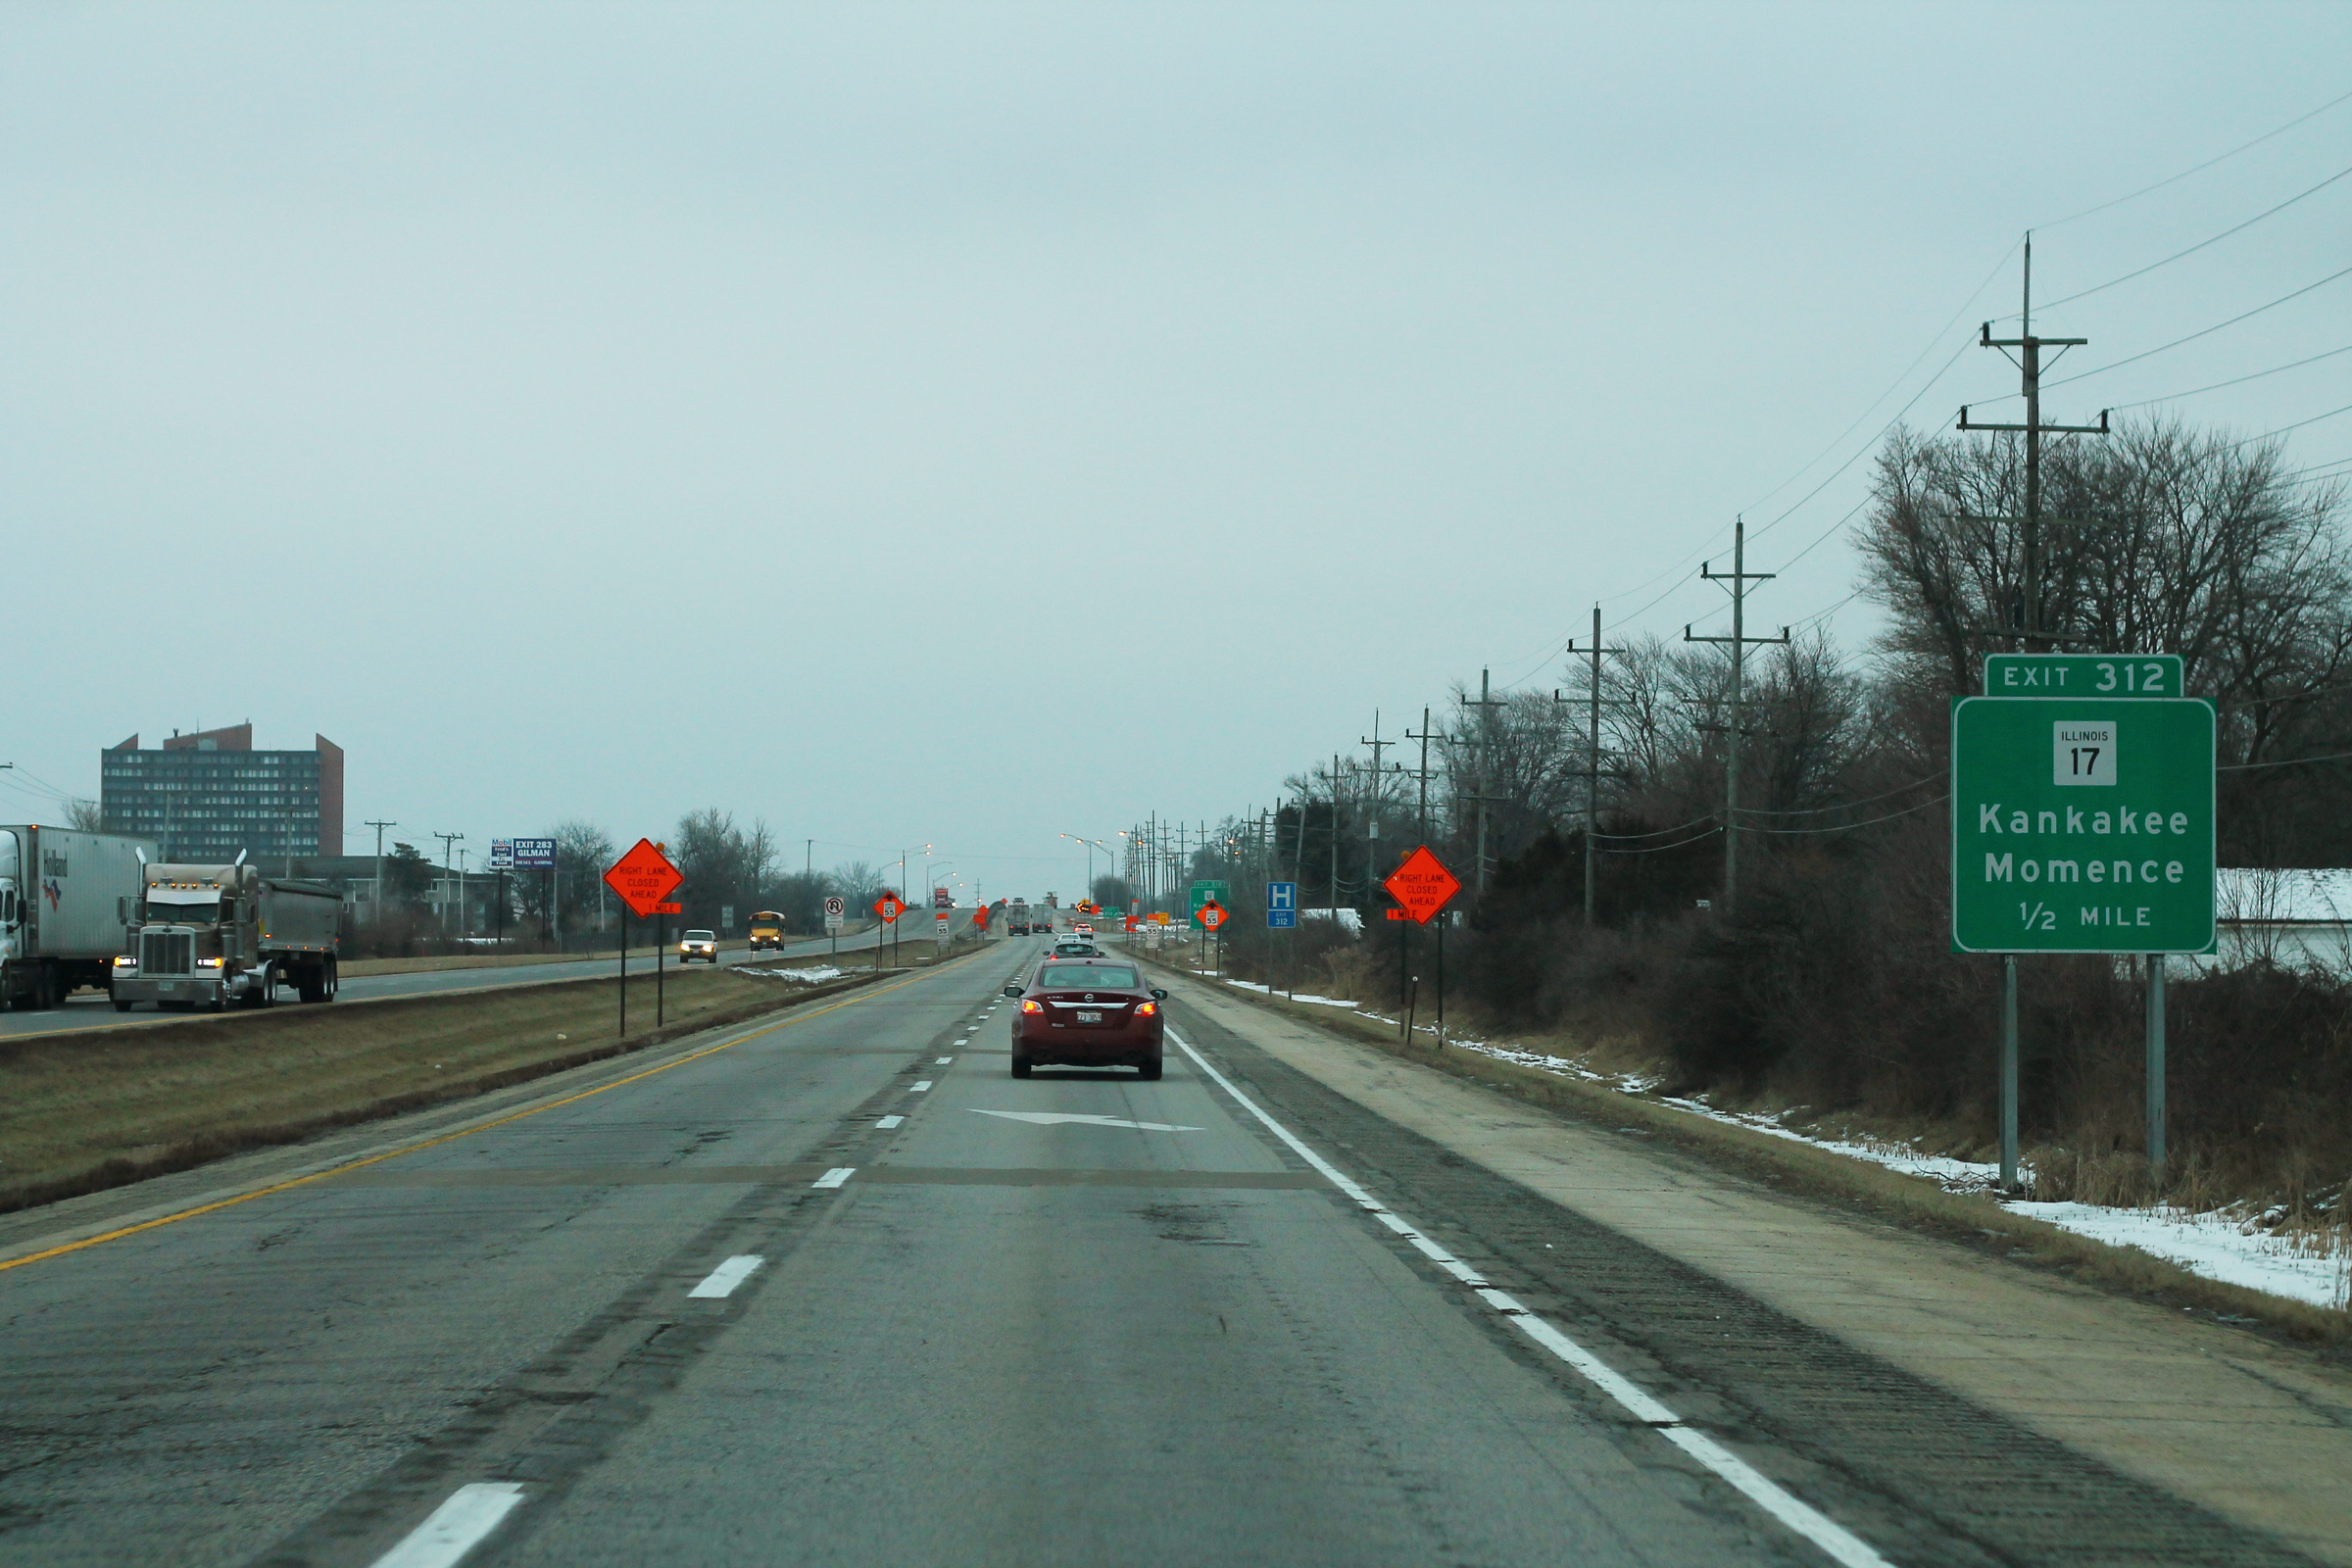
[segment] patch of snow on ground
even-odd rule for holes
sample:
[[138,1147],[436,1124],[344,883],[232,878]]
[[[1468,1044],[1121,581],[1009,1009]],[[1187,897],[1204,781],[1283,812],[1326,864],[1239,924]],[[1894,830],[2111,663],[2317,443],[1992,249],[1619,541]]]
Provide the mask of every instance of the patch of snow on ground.
[[2299,1251],[2286,1240],[2259,1232],[2248,1233],[2241,1218],[2222,1212],[2195,1213],[2168,1206],[2145,1209],[2109,1208],[2074,1202],[2005,1202],[2006,1209],[2110,1245],[2132,1246],[2199,1276],[2323,1306],[2345,1307],[2349,1259]]
[[842,976],[846,972],[833,966],[818,966],[808,968],[785,969],[761,967],[740,967],[739,973],[769,976],[807,984],[818,983]]
[[[2242,1215],[2222,1211],[2192,1212],[2173,1207],[2112,1208],[2074,1202],[2042,1202],[2002,1200],[2002,1208],[2105,1244],[2136,1248],[2199,1276],[2327,1307],[2344,1308],[2352,1292],[2352,1254],[2318,1255],[2247,1224]],[[1660,1096],[1654,1102],[1936,1181],[1949,1192],[1991,1195],[1999,1189],[1998,1165],[1928,1153],[1899,1142],[1810,1137],[1763,1114],[1726,1111],[1695,1100]],[[1629,1094],[1641,1095],[1657,1083],[1635,1074],[1604,1075],[1572,1058],[1480,1042],[1456,1041],[1466,1049],[1539,1070],[1599,1082]]]
[[[1353,1000],[1333,999],[1311,994],[1301,994],[1294,996],[1289,993],[1276,991],[1284,999],[1311,1004],[1353,1008],[1357,1005]],[[1263,984],[1228,979],[1224,982],[1231,986],[1263,994],[1269,993],[1270,988]]]

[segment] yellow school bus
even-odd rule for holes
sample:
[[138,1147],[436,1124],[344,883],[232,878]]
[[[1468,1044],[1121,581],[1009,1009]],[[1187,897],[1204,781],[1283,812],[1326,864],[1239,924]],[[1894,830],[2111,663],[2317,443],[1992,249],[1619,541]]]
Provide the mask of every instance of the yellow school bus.
[[780,950],[783,941],[784,917],[776,910],[756,911],[751,917],[749,931],[749,947],[755,951],[762,949]]

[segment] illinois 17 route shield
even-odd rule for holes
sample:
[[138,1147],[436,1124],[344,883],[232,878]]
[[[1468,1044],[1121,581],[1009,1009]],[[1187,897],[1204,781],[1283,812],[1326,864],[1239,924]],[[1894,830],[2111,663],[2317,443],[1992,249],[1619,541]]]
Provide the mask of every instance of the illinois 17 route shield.
[[1964,697],[1952,706],[1952,940],[1957,951],[2019,953],[2197,953],[2212,949],[2215,923],[2215,720],[2213,708],[2201,699],[2114,700]]

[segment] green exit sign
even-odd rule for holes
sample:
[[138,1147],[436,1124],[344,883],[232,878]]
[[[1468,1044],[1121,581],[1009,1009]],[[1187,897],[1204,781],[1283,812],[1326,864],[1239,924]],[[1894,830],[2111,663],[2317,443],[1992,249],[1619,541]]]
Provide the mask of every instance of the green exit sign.
[[1958,698],[1952,710],[1952,940],[1957,951],[2014,953],[2199,953],[2213,947],[2215,912],[2215,717],[2212,706],[2199,698]]
[[2176,655],[2052,654],[1990,654],[1985,660],[1984,696],[2004,697],[2177,698],[2185,696],[2182,657]]

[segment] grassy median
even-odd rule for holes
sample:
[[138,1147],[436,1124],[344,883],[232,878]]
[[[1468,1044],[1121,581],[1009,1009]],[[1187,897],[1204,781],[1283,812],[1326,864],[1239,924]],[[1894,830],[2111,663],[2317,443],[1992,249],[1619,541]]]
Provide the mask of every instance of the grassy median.
[[104,1029],[0,1040],[0,1211],[22,1208],[187,1167],[242,1150],[298,1141],[320,1131],[477,1094],[869,982],[870,970],[816,985],[707,968],[668,973],[663,1029],[655,1030],[653,976],[631,976],[628,1039],[617,1038],[616,980],[600,979],[232,1013],[147,1027]]

